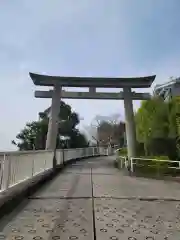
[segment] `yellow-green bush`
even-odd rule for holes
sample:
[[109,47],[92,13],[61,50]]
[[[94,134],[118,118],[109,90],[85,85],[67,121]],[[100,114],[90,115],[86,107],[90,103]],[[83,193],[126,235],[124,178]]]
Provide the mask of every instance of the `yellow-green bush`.
[[[178,168],[178,163],[175,163],[170,161],[166,162],[161,160],[168,160],[166,156],[150,156],[149,158],[145,157],[140,157],[143,158],[141,159],[136,160],[136,164],[134,166],[134,170],[136,173],[140,173],[144,175],[148,174],[149,175],[163,176],[164,175],[179,175],[180,171]],[[145,159],[151,159],[153,160],[142,160]],[[154,160],[152,159],[154,158]],[[157,161],[158,160],[160,161]]]
[[118,152],[120,156],[127,156],[127,148],[121,148],[117,150],[119,151]]
[[140,156],[140,158],[145,159],[151,159],[164,160],[170,160],[168,156]]

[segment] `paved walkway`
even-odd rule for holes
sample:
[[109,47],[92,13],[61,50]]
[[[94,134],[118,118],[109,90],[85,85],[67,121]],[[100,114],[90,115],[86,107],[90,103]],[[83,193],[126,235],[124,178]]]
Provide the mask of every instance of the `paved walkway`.
[[118,170],[114,168],[112,159],[108,157],[89,159],[68,167],[58,176],[25,201],[8,216],[0,221],[0,239],[27,240],[47,240],[68,239],[73,240],[77,239],[98,240],[158,240],[162,239],[167,240],[173,240],[180,239],[180,184],[178,183],[150,180],[123,176]]

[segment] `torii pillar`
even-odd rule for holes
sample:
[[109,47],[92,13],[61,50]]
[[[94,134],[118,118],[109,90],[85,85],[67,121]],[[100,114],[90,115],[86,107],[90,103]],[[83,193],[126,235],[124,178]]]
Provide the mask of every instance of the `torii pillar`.
[[56,142],[58,133],[59,120],[60,108],[59,103],[61,96],[61,91],[62,87],[61,86],[57,84],[58,85],[54,85],[54,88],[52,94],[52,101],[50,113],[49,119],[48,130],[46,144],[46,149],[49,150],[55,150],[56,146]]
[[124,101],[125,117],[125,123],[126,133],[128,156],[129,160],[132,157],[136,156],[136,130],[134,117],[133,106],[132,95],[131,88],[129,87],[125,87],[127,88],[123,88],[124,97]]

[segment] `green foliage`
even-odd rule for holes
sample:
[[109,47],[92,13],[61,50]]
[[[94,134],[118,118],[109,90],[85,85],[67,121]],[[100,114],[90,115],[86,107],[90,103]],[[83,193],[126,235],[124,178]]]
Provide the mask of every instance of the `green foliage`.
[[16,137],[18,141],[18,143],[17,143],[14,141],[11,142],[18,147],[20,151],[25,150],[31,150],[36,149],[34,150],[41,149],[45,149],[45,145],[47,132],[47,124],[48,124],[47,120],[42,120],[40,121],[34,121],[30,123],[27,123],[24,129],[20,131],[20,132]]
[[159,160],[169,160],[169,157],[167,156],[152,156],[152,158]]
[[87,147],[89,146],[89,144],[86,137],[81,133],[80,133],[78,129],[73,129],[73,130],[70,135],[70,140],[69,147],[72,148],[77,148],[82,147],[80,148]]
[[[73,112],[72,111],[70,106],[61,101],[60,109],[59,122],[58,134],[57,141],[57,148],[62,148],[72,147],[70,148],[84,147],[88,146],[88,142],[85,136],[78,131],[80,130],[76,129],[76,127],[79,123],[79,117],[77,113]],[[25,150],[36,150],[45,149],[47,133],[48,129],[48,124],[49,120],[47,115],[45,112],[40,114],[41,119],[39,121],[35,121],[26,124],[25,128],[21,130],[19,134],[16,136],[17,142],[13,140],[12,144],[16,145],[20,151]],[[67,141],[60,140],[59,136],[66,136],[71,140]]]
[[169,102],[165,102],[160,98],[153,98],[142,102],[141,106],[137,112],[135,116],[136,125],[137,139],[139,142],[144,144],[144,151],[146,156],[151,155],[168,155],[172,159],[177,159],[178,155],[177,154],[180,148],[180,106],[180,102],[179,98],[174,98]]
[[154,98],[147,101],[143,101],[140,107],[135,116],[137,136],[137,140],[144,143],[144,146],[145,154],[148,155],[148,144],[149,140],[153,138],[157,138],[161,137],[162,138],[166,138],[168,135],[168,105],[162,100],[158,98]]
[[177,98],[173,98],[169,103],[169,135],[174,138],[177,138],[175,137],[180,136],[179,120],[180,114],[180,98],[176,97]]
[[150,138],[147,144],[147,148],[148,148],[149,155],[154,156],[168,156],[170,160],[171,159],[176,159],[177,157],[176,140],[172,138],[166,137],[168,138]]
[[167,156],[140,156],[140,158],[146,159],[150,159],[161,160],[169,160],[169,157]]
[[[175,176],[180,174],[180,172],[178,168],[178,163],[175,163],[171,161],[166,162],[161,160],[166,160],[167,157],[165,156],[150,156],[149,158],[148,160],[143,160],[144,159],[146,159],[146,157],[141,156],[141,159],[136,160],[136,165],[134,165],[134,170],[136,174],[137,175],[142,176],[157,177],[170,176],[174,175]],[[153,159],[154,157],[156,160],[154,160]],[[158,161],[157,161],[158,158],[160,160]],[[150,159],[152,159],[152,160],[149,160]]]
[[120,148],[118,151],[119,155],[122,156],[127,156],[127,148]]
[[169,133],[172,138],[173,136],[175,140],[176,138],[176,142],[177,154],[178,158],[180,158],[180,98],[177,97],[173,99],[172,100],[169,105],[170,111],[169,117],[170,127],[170,131]]

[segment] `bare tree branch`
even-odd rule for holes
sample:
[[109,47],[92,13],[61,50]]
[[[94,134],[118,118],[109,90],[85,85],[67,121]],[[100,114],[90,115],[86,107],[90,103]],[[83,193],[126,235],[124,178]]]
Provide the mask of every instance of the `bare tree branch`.
[[104,116],[98,115],[93,119],[90,125],[85,127],[86,132],[87,132],[91,139],[95,140],[97,144],[101,143],[102,144],[110,144],[115,141],[117,142],[118,140],[120,127],[119,129],[120,123],[125,124],[120,121],[120,114],[113,114],[109,116]]

